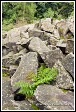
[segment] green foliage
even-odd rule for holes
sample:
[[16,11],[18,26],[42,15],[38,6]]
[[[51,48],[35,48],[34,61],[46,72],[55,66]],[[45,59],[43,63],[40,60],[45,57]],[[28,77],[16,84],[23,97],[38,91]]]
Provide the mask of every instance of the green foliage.
[[36,89],[38,85],[50,82],[50,81],[55,80],[56,77],[58,73],[58,70],[55,68],[46,68],[43,64],[38,70],[37,74],[35,74],[35,76],[33,78],[33,83],[32,84],[23,82],[17,82],[16,85],[22,88],[20,89],[19,93],[25,94],[27,98],[28,97],[29,97],[33,95],[35,90]]
[[60,89],[64,92],[68,92],[68,90],[66,89],[62,89],[64,88]]
[[6,73],[2,73],[2,76],[5,77],[10,76]]
[[38,108],[35,104],[31,104],[32,109],[37,110],[39,110],[39,106]]
[[71,15],[74,15],[74,2],[2,2],[2,24],[6,25],[6,26],[10,24],[10,23],[15,24],[18,22],[16,21],[22,20],[22,22],[27,21],[27,23],[32,23],[35,19],[39,19],[47,17],[52,17],[58,19],[67,18]]
[[54,16],[54,12],[51,8],[47,8],[49,9],[44,13],[44,19],[46,17],[47,18],[51,17],[52,19]]

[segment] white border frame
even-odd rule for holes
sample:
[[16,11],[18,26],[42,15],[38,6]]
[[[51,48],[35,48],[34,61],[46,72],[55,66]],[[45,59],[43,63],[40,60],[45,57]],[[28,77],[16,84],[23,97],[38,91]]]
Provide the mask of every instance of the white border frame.
[[[75,111],[75,1],[1,1],[1,111]],[[74,2],[74,110],[2,110],[2,3],[5,2]]]

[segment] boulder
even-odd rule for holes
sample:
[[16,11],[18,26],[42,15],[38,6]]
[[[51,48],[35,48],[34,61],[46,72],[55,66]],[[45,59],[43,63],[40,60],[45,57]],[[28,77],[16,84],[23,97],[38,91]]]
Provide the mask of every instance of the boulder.
[[2,57],[2,66],[9,68],[10,64],[14,64],[13,57],[12,59],[13,53],[14,52],[9,52],[8,54]]
[[33,29],[31,29],[28,31],[29,37],[42,37],[44,33],[44,31],[39,30],[35,28]]
[[40,38],[36,37],[34,38],[30,41],[29,48],[30,49],[33,51],[36,51],[42,58],[43,60],[45,56],[45,53],[50,51],[50,50],[46,45]]
[[66,57],[62,60],[62,64],[66,70],[66,72],[67,70],[74,79],[74,54],[72,53],[68,53],[70,54],[66,55]]
[[69,53],[71,52],[74,53],[74,39],[68,39],[67,42],[66,47],[66,51],[64,52]]
[[11,42],[17,42],[21,39],[20,34],[20,30],[19,32],[18,28],[15,28],[11,30],[8,32],[9,40],[9,42],[13,43]]
[[58,29],[54,29],[54,36],[56,39],[60,39],[60,35],[59,34]]
[[65,37],[65,36],[69,30],[66,20],[65,22],[64,20],[59,22],[56,24],[56,26],[59,32],[60,37]]
[[12,111],[10,110],[32,110],[30,103],[26,100],[19,102],[21,101],[16,101],[14,100],[14,96],[11,86],[11,81],[9,77],[2,77],[2,110],[6,111],[5,110],[7,111],[8,110]]
[[62,90],[57,88],[56,86],[48,85],[42,84],[44,85],[39,85],[35,91],[34,96],[35,94],[36,99],[41,103],[45,105],[46,105],[46,107],[50,110],[74,110],[74,95],[71,94],[71,92],[66,92],[68,93],[63,92]]
[[37,73],[38,64],[37,53],[35,52],[30,52],[28,53],[22,57],[20,62],[19,66],[16,71],[11,78],[11,82],[12,88],[13,90],[17,90],[18,87],[15,86],[15,83],[19,81],[26,81],[25,78],[27,75],[28,74],[30,74],[30,72],[35,73]]
[[71,76],[70,75],[65,69],[60,61],[59,60],[55,63],[54,67],[56,67],[57,68],[59,73],[58,74],[56,78],[56,84],[59,88],[70,89],[70,90],[75,88],[73,86],[73,81]]
[[21,39],[22,38],[27,38],[25,39],[29,38],[29,36],[28,32],[20,32]]
[[10,77],[12,77],[18,67],[18,65],[10,65],[9,69]]
[[[48,67],[53,67],[53,65],[57,62],[55,61],[60,60],[61,61],[64,57],[63,53],[62,52],[59,48],[54,49],[56,50],[52,50],[46,53],[44,51],[45,56],[44,54],[45,57],[43,59],[45,63]],[[42,55],[42,57],[43,57],[43,56]]]
[[62,54],[66,54],[66,50],[67,42],[63,39],[62,39],[57,42],[56,47],[60,48],[60,50],[64,53]]
[[57,47],[53,45],[48,45],[48,48],[51,50],[55,50]]
[[56,46],[59,47],[67,48],[66,47],[66,41],[63,39],[62,39],[58,41]]
[[73,17],[69,17],[67,20],[67,22],[69,29],[72,33],[74,36],[74,17],[72,16]]
[[56,45],[58,41],[59,40],[55,38],[54,35],[51,35],[48,41],[49,41],[49,44],[56,46]]
[[51,24],[51,18],[47,18],[44,20],[40,20],[39,25],[40,30],[41,30],[52,33],[54,32],[54,26],[55,25]]

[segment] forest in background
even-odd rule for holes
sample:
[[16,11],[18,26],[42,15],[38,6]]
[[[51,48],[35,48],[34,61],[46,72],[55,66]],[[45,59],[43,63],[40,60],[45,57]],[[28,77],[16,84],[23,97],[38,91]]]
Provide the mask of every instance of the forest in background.
[[65,17],[65,19],[72,15],[73,17],[74,13],[74,2],[2,2],[2,29],[4,30],[8,30],[12,28],[13,28],[13,26],[21,22],[21,23],[26,24],[33,23],[33,22],[43,18],[52,18],[57,19],[61,20],[59,19],[64,19]]

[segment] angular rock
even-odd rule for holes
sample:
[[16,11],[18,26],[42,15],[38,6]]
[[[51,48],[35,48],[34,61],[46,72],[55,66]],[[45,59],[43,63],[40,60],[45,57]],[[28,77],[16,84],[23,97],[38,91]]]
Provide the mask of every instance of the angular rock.
[[69,17],[67,20],[67,22],[69,29],[72,33],[74,36],[74,17]]
[[39,30],[35,28],[33,29],[31,29],[28,31],[29,37],[42,37],[44,33],[44,31]]
[[70,52],[74,53],[74,39],[68,39],[67,42],[66,49],[66,53],[70,53]]
[[48,85],[44,85],[46,84],[42,85],[39,85],[36,90],[34,94],[37,100],[41,103],[45,105],[46,105],[46,107],[50,110],[74,110],[74,95],[70,95],[72,94],[69,92],[66,93],[64,92],[60,89],[59,90],[56,86]]
[[25,78],[27,75],[28,74],[31,72],[36,73],[37,73],[38,64],[37,53],[35,52],[30,52],[28,53],[22,57],[20,62],[19,66],[16,71],[11,78],[11,81],[12,89],[15,90],[18,88],[16,86],[15,88],[15,83],[19,81],[26,81]]
[[27,38],[25,39],[29,38],[28,32],[24,33],[26,32],[21,32],[20,34],[21,38]]
[[59,32],[60,37],[64,37],[67,33],[69,30],[68,26],[66,21],[61,21],[57,23],[56,26]]
[[74,89],[73,85],[73,81],[71,76],[70,75],[65,69],[60,61],[59,60],[55,63],[54,67],[56,67],[57,68],[59,73],[58,74],[56,78],[56,84],[59,88],[70,89]]
[[50,36],[49,40],[49,44],[56,46],[56,45],[58,41],[53,35],[51,36]]
[[33,51],[35,51],[41,55],[45,52],[49,52],[50,50],[40,38],[36,37],[34,38],[30,41],[29,48],[30,49]]
[[2,46],[3,46],[8,43],[9,43],[9,38],[8,37],[3,39],[2,40]]
[[71,53],[67,55],[66,56],[62,61],[62,64],[66,70],[66,72],[67,70],[74,79],[74,57],[73,53]]
[[20,34],[20,30],[19,32],[18,28],[15,28],[13,29],[8,32],[9,38],[9,42],[17,42],[21,39]]
[[[58,47],[57,49],[49,51],[49,52],[43,54],[45,54],[44,57],[45,56],[43,60],[44,60],[45,64],[49,67],[53,67],[53,65],[57,62],[55,61],[60,60],[61,61],[64,57],[63,53],[62,52]],[[43,57],[44,56],[42,56],[42,57]]]
[[63,39],[62,39],[58,41],[56,46],[59,47],[67,48],[66,47],[66,41]]
[[12,77],[18,67],[18,65],[10,65],[9,69],[10,77]]
[[51,50],[55,50],[57,47],[53,45],[48,45],[48,48]]
[[60,39],[60,37],[59,33],[57,29],[54,29],[54,36],[56,39]]
[[5,111],[10,110],[10,111],[13,110],[32,110],[30,103],[26,100],[19,102],[21,101],[15,101],[14,99],[14,95],[12,94],[13,92],[11,86],[11,81],[9,77],[3,77],[2,80],[2,110],[7,110]]
[[14,64],[14,62],[12,58],[13,54],[13,52],[9,52],[8,54],[2,57],[2,66],[7,67],[9,68],[10,64]]
[[54,31],[54,26],[55,25],[51,24],[51,18],[47,18],[44,20],[40,20],[39,25],[39,27],[41,30],[53,33]]

